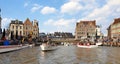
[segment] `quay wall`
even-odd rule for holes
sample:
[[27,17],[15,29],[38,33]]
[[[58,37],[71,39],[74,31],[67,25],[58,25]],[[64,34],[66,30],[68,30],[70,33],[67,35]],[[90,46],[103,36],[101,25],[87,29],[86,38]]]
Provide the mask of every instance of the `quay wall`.
[[[81,41],[79,40],[75,40],[75,38],[55,38],[51,39],[51,41],[56,42],[58,43],[59,41],[59,43],[64,42],[77,44],[77,43]],[[120,47],[120,42],[102,42],[102,46],[115,46]],[[93,42],[92,44],[94,44]]]

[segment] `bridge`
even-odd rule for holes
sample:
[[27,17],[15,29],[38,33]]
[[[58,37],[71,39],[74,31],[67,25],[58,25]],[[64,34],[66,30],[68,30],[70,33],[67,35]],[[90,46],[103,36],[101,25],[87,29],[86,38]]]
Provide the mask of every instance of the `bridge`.
[[76,38],[52,38],[51,41],[59,43],[57,42],[64,42],[71,43],[75,43],[79,41],[74,39]]

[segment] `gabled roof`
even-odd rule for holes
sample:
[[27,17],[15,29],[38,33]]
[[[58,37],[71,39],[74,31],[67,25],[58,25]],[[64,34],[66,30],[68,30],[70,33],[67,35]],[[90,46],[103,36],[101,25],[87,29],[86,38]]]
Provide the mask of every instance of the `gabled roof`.
[[92,20],[94,21],[80,21],[78,24],[77,22],[77,26],[79,24],[91,25],[96,26],[96,20]]
[[115,21],[111,24],[113,25],[119,23],[120,23],[120,18],[117,18],[113,20]]
[[31,23],[28,17],[24,23],[26,25],[32,25],[32,21]]

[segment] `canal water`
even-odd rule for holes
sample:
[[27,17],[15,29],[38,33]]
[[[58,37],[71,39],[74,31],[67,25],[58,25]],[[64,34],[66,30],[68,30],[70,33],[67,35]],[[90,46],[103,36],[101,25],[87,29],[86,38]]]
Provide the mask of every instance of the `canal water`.
[[41,49],[39,47],[27,48],[20,50],[12,52],[0,54],[0,64],[120,64],[120,47],[109,47],[101,46],[97,48],[86,49],[84,48],[79,48],[75,46],[58,46],[58,48],[56,50],[52,51],[45,52],[41,51]]

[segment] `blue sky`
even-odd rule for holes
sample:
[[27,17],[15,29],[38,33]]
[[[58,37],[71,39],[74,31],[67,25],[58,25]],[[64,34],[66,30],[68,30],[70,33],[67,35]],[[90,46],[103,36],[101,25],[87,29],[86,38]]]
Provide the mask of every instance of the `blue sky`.
[[10,20],[17,19],[22,21],[24,22],[28,17],[32,22],[35,18],[39,23],[40,32],[44,32],[46,33],[59,31],[62,32],[72,32],[74,35],[76,22],[78,22],[82,20],[96,20],[97,25],[101,25],[101,29],[103,34],[107,34],[107,30],[106,30],[109,25],[113,22],[115,18],[120,18],[120,0],[0,0],[0,7],[2,11],[1,13],[2,19],[2,28],[7,28],[10,22]]

